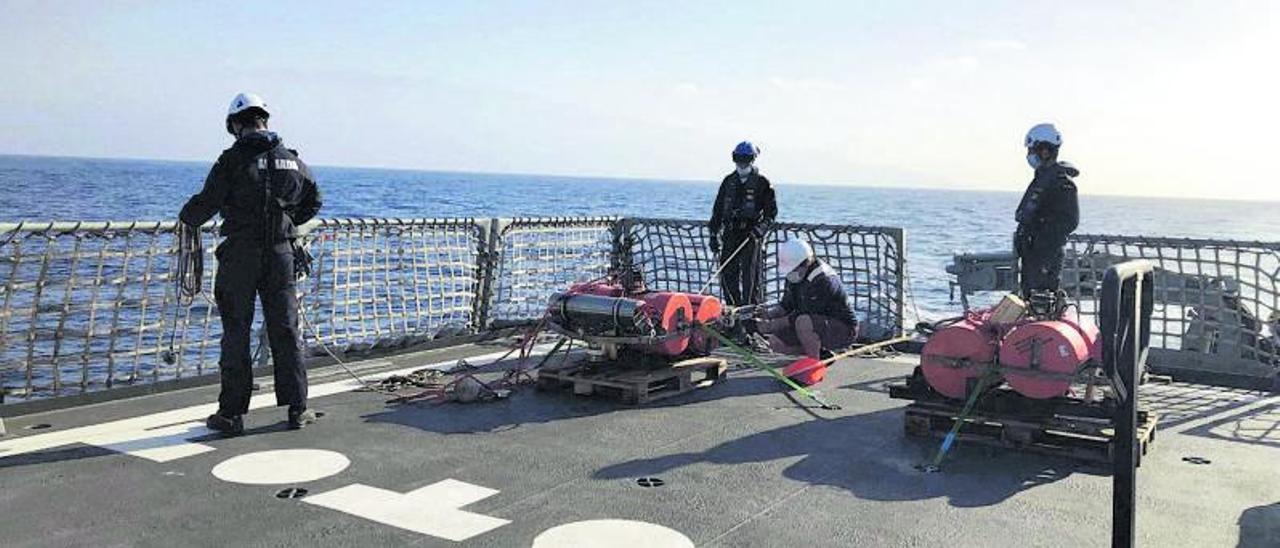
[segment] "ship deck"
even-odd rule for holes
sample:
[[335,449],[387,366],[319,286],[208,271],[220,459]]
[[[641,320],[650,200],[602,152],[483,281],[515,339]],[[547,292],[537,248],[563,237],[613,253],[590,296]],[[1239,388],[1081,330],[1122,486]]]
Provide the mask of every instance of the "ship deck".
[[[0,542],[7,546],[617,546],[627,539],[668,546],[1100,546],[1110,544],[1111,480],[1104,470],[1047,457],[959,444],[938,474],[925,474],[916,467],[933,456],[937,443],[903,436],[903,401],[889,399],[884,385],[910,373],[915,357],[845,360],[833,368],[820,390],[842,410],[822,410],[788,396],[774,380],[752,370],[732,369],[727,382],[641,408],[524,387],[504,401],[468,404],[390,404],[384,395],[354,390],[357,384],[328,368],[312,373],[312,407],[326,414],[320,423],[302,431],[288,431],[267,387],[256,396],[242,438],[213,438],[199,423],[212,409],[217,387],[202,387],[6,419],[10,434],[0,438]],[[1280,398],[1255,392],[1174,383],[1145,385],[1145,398],[1161,416],[1159,435],[1138,473],[1137,539],[1142,546],[1278,546],[1280,538]],[[367,374],[449,363],[465,355],[474,364],[496,357],[495,347],[465,346],[356,363]],[[277,498],[280,489],[307,488],[302,498]]]

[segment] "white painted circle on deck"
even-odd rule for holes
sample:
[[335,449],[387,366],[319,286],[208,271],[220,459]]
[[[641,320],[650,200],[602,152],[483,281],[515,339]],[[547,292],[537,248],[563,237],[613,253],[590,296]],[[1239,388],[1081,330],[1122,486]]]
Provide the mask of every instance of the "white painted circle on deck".
[[221,480],[234,483],[257,485],[266,485],[299,483],[317,480],[337,474],[349,466],[350,460],[343,454],[331,451],[308,449],[292,449],[255,452],[237,456],[221,462],[212,469],[212,474]]
[[606,546],[613,548],[694,548],[694,544],[690,539],[678,531],[662,526],[640,521],[606,519],[582,521],[556,526],[541,533],[534,540],[532,548],[582,548]]

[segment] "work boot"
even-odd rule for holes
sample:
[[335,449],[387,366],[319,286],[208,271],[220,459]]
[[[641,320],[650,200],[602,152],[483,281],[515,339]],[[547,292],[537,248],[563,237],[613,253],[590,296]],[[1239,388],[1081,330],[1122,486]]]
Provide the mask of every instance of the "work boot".
[[303,408],[298,408],[290,407],[287,415],[288,419],[288,429],[297,430],[304,428],[308,425],[316,422],[319,419],[314,411]]
[[228,417],[221,414],[212,414],[206,420],[206,427],[225,436],[237,436],[243,434],[244,430],[242,417],[238,415]]

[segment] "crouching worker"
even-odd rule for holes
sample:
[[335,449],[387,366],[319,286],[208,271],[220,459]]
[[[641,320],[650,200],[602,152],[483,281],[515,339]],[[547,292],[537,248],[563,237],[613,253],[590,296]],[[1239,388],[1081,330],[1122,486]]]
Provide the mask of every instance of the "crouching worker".
[[773,351],[785,354],[803,354],[815,359],[821,359],[824,353],[848,347],[855,342],[857,335],[857,322],[838,274],[833,268],[815,257],[812,247],[804,240],[790,240],[781,244],[778,255],[778,270],[787,274],[782,300],[765,308],[759,327],[761,333],[767,336],[770,347]]

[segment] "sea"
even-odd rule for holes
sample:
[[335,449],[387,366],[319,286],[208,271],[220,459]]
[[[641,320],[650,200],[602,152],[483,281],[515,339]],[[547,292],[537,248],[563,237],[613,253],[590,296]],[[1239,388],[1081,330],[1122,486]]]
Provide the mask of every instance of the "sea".
[[[697,219],[708,218],[719,181],[685,181],[475,173],[312,166],[324,194],[323,217],[393,217],[634,216]],[[775,183],[781,221],[888,226],[905,228],[911,289],[921,317],[943,317],[961,308],[951,298],[945,266],[956,253],[1006,250],[1011,246],[1014,210],[1026,181],[1008,181],[1008,192],[801,184],[762,168]],[[64,220],[172,220],[186,199],[201,188],[211,162],[188,162],[16,156],[0,156],[0,222]],[[1280,241],[1280,203],[1106,196],[1096,194],[1109,183],[1090,179],[1086,168],[1077,181],[1081,191],[1081,233]]]

